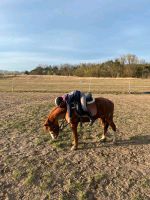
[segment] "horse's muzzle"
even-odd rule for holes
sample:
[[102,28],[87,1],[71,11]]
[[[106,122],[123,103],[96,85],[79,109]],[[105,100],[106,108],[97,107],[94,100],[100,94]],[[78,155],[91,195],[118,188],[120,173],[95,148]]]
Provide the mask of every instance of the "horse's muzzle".
[[57,139],[58,135],[58,134],[51,131],[49,131],[50,134],[52,139],[54,140]]

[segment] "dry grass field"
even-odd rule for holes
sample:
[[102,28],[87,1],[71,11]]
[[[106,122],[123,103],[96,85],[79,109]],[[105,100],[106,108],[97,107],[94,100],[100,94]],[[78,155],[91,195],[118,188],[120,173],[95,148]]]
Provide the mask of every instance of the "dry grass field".
[[122,78],[93,78],[89,77],[85,78],[78,77],[52,76],[39,76],[41,75],[34,76],[30,75],[24,76],[19,75],[17,76],[5,76],[0,78],[0,92],[13,91],[11,90],[18,92],[50,92],[48,93],[66,92],[78,89],[79,90],[86,91],[86,92],[90,90],[95,93],[102,93],[106,94],[107,93],[111,94],[113,93],[118,94],[129,93],[129,89],[134,93],[150,91],[150,79],[146,79],[126,78],[128,79]]
[[[150,95],[146,94],[128,94],[128,79],[97,79],[70,77],[57,77],[21,76],[13,78],[14,93],[11,90],[12,78],[4,78],[0,79],[0,168],[0,199],[18,200],[49,200],[47,199],[56,200],[150,200],[150,100]],[[94,125],[89,129],[86,123],[80,131],[79,127],[79,149],[76,151],[71,151],[71,132],[69,126],[64,130],[56,141],[52,141],[49,135],[43,131],[43,123],[50,110],[54,105],[54,98],[64,92],[74,89],[82,89],[88,92],[90,80],[90,86],[94,96],[102,96],[111,99],[115,105],[115,113],[114,120],[119,130],[117,145],[113,145],[111,141],[101,144],[99,140],[103,130],[96,121]],[[150,86],[150,80],[135,79],[131,79],[132,84],[147,86]],[[139,87],[137,92],[142,91]]]

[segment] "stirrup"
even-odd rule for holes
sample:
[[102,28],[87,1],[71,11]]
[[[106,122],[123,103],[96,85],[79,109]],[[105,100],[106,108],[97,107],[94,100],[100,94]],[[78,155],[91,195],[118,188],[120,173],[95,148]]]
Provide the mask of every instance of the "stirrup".
[[95,120],[94,119],[90,119],[89,127],[90,126],[92,126]]
[[83,124],[81,116],[79,117],[79,121],[78,121],[80,125],[80,128],[82,128]]

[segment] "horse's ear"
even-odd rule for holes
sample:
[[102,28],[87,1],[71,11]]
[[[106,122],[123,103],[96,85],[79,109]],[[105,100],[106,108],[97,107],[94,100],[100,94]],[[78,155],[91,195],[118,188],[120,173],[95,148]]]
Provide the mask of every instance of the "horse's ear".
[[44,124],[45,127],[49,125],[48,120],[46,120]]
[[48,126],[48,124],[46,123],[44,123],[44,126]]
[[44,124],[44,131],[48,131],[48,129],[49,123],[48,125],[48,120],[46,120]]

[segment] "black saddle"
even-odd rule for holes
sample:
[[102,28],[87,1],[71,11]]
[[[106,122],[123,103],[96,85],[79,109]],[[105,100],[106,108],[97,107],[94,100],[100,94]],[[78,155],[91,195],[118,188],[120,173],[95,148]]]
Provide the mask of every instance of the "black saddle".
[[94,100],[91,93],[87,93],[86,96],[86,102],[90,102]]
[[[71,108],[76,110],[77,114],[81,117],[81,116],[86,115],[86,113],[82,108],[82,106],[79,107],[78,104],[74,104],[74,102],[71,106]],[[86,96],[86,102],[89,103],[91,102],[91,104],[94,100],[94,98],[93,98],[91,93],[87,93]]]

